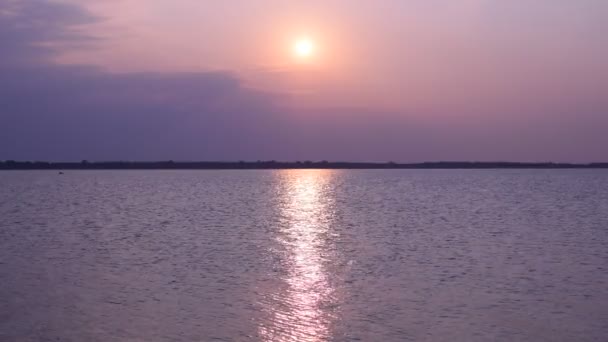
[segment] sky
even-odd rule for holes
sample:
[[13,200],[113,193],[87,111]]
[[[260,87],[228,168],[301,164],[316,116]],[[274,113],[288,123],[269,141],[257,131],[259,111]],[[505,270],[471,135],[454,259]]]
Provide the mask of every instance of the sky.
[[[0,160],[229,160],[440,161],[535,161],[580,162],[608,161],[608,2],[604,0],[313,0],[243,0],[221,1],[179,0],[0,0]],[[296,47],[304,43],[308,48],[304,53]]]

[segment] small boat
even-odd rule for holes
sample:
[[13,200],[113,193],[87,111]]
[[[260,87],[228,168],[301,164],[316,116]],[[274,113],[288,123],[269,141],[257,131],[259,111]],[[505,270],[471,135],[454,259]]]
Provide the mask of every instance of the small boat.
[[65,172],[60,172],[62,171],[58,172],[59,175],[63,175],[64,173]]

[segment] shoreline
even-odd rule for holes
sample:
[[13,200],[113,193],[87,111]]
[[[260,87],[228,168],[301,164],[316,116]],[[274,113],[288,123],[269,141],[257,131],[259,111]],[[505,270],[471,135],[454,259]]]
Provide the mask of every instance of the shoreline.
[[253,162],[217,162],[213,161],[193,162],[158,161],[150,162],[115,161],[105,162],[40,162],[18,161],[5,161],[0,163],[0,170],[140,170],[252,170],[285,169],[608,169],[608,163],[551,163],[501,162],[434,162],[412,163],[396,163],[392,162],[384,163],[352,162],[329,162],[325,161],[317,162],[308,161],[300,162],[261,161]]

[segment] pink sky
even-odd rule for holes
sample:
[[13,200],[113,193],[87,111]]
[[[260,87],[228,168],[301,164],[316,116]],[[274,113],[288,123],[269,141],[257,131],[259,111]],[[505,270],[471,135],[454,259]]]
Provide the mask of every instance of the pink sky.
[[[59,59],[67,62],[93,64],[115,71],[194,71],[227,70],[238,72],[253,85],[272,90],[307,94],[307,100],[321,106],[352,105],[353,95],[357,96],[360,105],[375,106],[387,105],[408,108],[435,106],[467,110],[488,105],[508,105],[514,102],[551,99],[569,94],[580,96],[608,84],[608,39],[605,33],[608,6],[601,1],[491,1],[485,0],[435,1],[282,1],[276,0],[209,2],[190,0],[166,1],[115,0],[104,2],[88,2],[87,8],[105,20],[86,29],[104,39],[94,48],[72,50]],[[313,63],[303,66],[295,62],[290,50],[293,41],[303,33],[316,42],[320,50]]]
[[[598,144],[608,146],[604,133],[608,128],[608,5],[604,0],[567,1],[563,0],[468,0],[456,1],[436,0],[388,1],[319,0],[305,1],[261,0],[253,1],[145,0],[120,0],[102,1],[62,0],[45,2],[49,8],[69,8],[91,18],[68,23],[60,29],[87,35],[90,39],[78,43],[54,37],[37,38],[36,43],[58,47],[45,63],[57,67],[94,66],[106,77],[126,78],[143,73],[174,75],[219,72],[234,78],[239,88],[263,96],[268,112],[279,112],[283,129],[302,130],[302,137],[294,145],[303,153],[296,158],[323,159],[346,157],[363,160],[391,158],[396,160],[481,159],[585,161],[608,159]],[[429,134],[413,140],[395,137],[384,143],[382,131],[376,132],[371,141],[361,141],[361,156],[337,149],[328,156],[306,137],[321,127],[351,127],[354,121],[361,126],[337,135],[355,144],[364,127],[426,127]],[[292,47],[302,35],[315,43],[315,52],[305,63],[294,55]],[[33,0],[10,0],[5,7],[5,13],[27,3]],[[404,143],[420,145],[420,153],[398,148]],[[205,153],[183,156],[192,159],[206,159]],[[35,12],[21,9],[23,18],[33,17]],[[262,158],[253,151],[241,155],[254,159]],[[290,151],[281,151],[274,159],[286,158]],[[341,145],[341,141],[329,140],[323,144]],[[47,15],[51,18],[57,11],[51,9]],[[236,150],[226,156],[241,156]]]

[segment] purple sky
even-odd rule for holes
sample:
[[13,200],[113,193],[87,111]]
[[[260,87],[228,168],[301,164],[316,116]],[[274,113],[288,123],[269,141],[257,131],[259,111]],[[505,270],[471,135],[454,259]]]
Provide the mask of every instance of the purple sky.
[[[240,1],[160,0],[0,0],[0,159],[29,160],[313,160],[392,161],[476,160],[593,162],[608,160],[608,4],[606,0],[408,0],[321,0],[299,1],[273,0]],[[292,47],[303,36],[314,43],[314,53],[306,58],[294,54]]]

